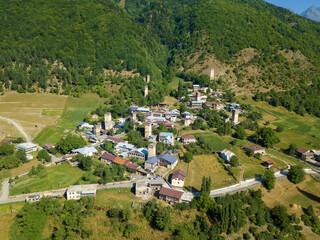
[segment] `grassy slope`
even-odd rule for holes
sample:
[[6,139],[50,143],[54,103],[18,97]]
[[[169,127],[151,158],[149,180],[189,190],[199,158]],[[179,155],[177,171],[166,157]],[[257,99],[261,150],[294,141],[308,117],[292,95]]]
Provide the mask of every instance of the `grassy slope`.
[[71,185],[75,183],[80,179],[84,172],[76,167],[72,167],[65,164],[46,168],[39,173],[38,175],[30,177],[27,175],[22,177],[16,181],[14,186],[10,189],[10,195],[14,195],[26,193],[31,192],[35,192],[66,187]]

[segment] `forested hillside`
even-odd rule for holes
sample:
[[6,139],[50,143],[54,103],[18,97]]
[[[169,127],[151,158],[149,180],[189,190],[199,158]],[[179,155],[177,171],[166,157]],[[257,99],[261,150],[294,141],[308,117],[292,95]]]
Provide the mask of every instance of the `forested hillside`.
[[[42,89],[56,93],[75,94],[85,91],[96,91],[102,96],[108,96],[107,92],[100,87],[106,87],[106,80],[118,85],[124,90],[133,88],[132,92],[122,91],[119,99],[126,99],[129,94],[136,104],[143,104],[143,79],[147,74],[151,75],[150,93],[152,98],[150,103],[158,102],[168,93],[166,85],[180,70],[187,71],[191,69],[201,74],[211,66],[206,66],[207,59],[214,58],[226,66],[220,76],[235,88],[247,89],[255,94],[258,89],[265,93],[275,87],[275,91],[290,91],[298,94],[298,98],[292,98],[293,103],[290,109],[303,113],[307,112],[319,116],[319,96],[318,92],[320,63],[320,24],[301,17],[287,10],[279,8],[260,0],[131,0],[121,1],[117,0],[51,1],[34,0],[26,1],[19,0],[11,1],[0,0],[0,80],[6,89],[22,92]],[[142,76],[137,84],[130,83],[126,80],[109,76],[107,69],[116,72],[128,71]],[[245,49],[254,49],[251,57],[246,56]]]

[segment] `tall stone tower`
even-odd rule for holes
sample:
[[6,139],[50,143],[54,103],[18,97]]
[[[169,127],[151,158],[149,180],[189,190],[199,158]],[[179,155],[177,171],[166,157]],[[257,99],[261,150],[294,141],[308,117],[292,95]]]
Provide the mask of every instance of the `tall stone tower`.
[[148,146],[148,158],[155,157],[156,155],[156,144],[154,143],[150,143]]
[[146,122],[145,125],[145,138],[149,138],[150,135],[152,135],[152,124],[148,122]]
[[198,92],[196,94],[196,101],[200,101],[201,99],[201,94],[202,93]]
[[94,135],[99,136],[102,129],[101,124],[101,122],[98,122],[94,127]]
[[234,124],[238,123],[238,117],[239,111],[236,109],[232,109],[232,123]]
[[113,127],[112,124],[112,117],[111,112],[108,112],[105,114],[104,115],[105,129],[108,130],[112,128]]
[[210,74],[210,80],[214,80],[215,77],[214,72],[214,68],[212,68]]
[[131,120],[134,122],[138,121],[137,120],[137,112],[135,111],[132,112]]
[[147,75],[146,80],[147,83],[151,82],[150,81],[150,75]]
[[146,85],[144,89],[144,96],[147,97],[148,95],[148,85]]

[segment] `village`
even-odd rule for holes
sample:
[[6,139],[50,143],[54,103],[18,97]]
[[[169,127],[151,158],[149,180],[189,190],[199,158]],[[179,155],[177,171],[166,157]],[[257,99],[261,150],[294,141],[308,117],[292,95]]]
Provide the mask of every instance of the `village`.
[[[185,161],[187,145],[197,145],[197,137],[191,134],[180,135],[181,129],[195,125],[197,121],[203,123],[207,121],[198,113],[204,107],[209,110],[222,113],[219,120],[236,127],[242,125],[239,116],[245,112],[240,105],[223,99],[224,93],[214,91],[210,88],[193,85],[186,95],[181,97],[180,101],[187,104],[188,109],[182,112],[178,107],[161,104],[144,107],[132,106],[128,109],[129,115],[122,118],[113,119],[111,112],[104,113],[103,120],[96,113],[90,116],[91,122],[79,122],[75,134],[82,137],[86,141],[87,145],[81,148],[73,149],[63,156],[55,156],[50,165],[68,164],[74,167],[78,167],[80,163],[77,159],[77,155],[97,159],[105,165],[123,165],[127,170],[125,174],[134,184],[135,195],[146,201],[153,196],[173,204],[177,202],[189,201],[198,193],[187,191],[184,185],[186,172],[176,167],[179,161]],[[95,196],[98,187],[97,183],[89,185],[74,185],[69,187],[63,195],[68,199],[79,199],[83,196]],[[302,160],[316,167],[320,167],[320,151],[297,147],[298,157]],[[30,142],[16,144],[16,149],[25,151],[29,161],[33,158],[30,153],[43,148],[51,154],[56,146],[51,143],[45,143],[42,147]],[[212,153],[224,161],[223,165],[227,168],[241,166],[235,153],[228,148]],[[145,146],[139,146],[129,143],[125,129],[129,125],[134,129],[143,129],[142,141]],[[250,156],[267,156],[266,149],[259,145],[252,144],[243,147],[243,152]],[[38,201],[44,194],[39,193],[28,195],[26,201]],[[271,160],[267,160],[261,163],[267,169],[271,169],[275,163]],[[148,97],[148,85],[146,85],[144,95]],[[1,143],[13,143],[4,138]],[[145,82],[151,81],[149,75]],[[160,144],[162,148],[157,149]]]

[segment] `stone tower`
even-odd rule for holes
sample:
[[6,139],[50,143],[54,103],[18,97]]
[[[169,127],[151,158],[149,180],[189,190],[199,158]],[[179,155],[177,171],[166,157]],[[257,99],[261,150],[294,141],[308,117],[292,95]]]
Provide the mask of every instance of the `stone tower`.
[[234,124],[238,123],[238,117],[239,111],[236,109],[232,109],[232,123]]
[[151,82],[150,81],[150,75],[147,75],[146,80],[147,83]]
[[152,135],[152,124],[147,122],[145,124],[145,138],[149,138],[150,135]]
[[196,101],[200,101],[201,100],[201,96],[200,92],[197,92],[196,95]]
[[112,117],[111,112],[106,112],[108,113],[104,114],[105,130],[108,130],[112,128],[113,127],[112,124]]
[[147,97],[148,95],[148,85],[146,85],[144,89],[144,96]]
[[99,136],[102,129],[101,124],[101,122],[98,122],[94,127],[94,135]]
[[137,112],[135,111],[132,112],[131,120],[134,122],[138,121],[137,120]]
[[214,72],[214,68],[212,68],[210,74],[210,80],[214,80],[215,77]]
[[148,146],[148,158],[155,157],[156,155],[156,144],[154,143],[150,143]]

